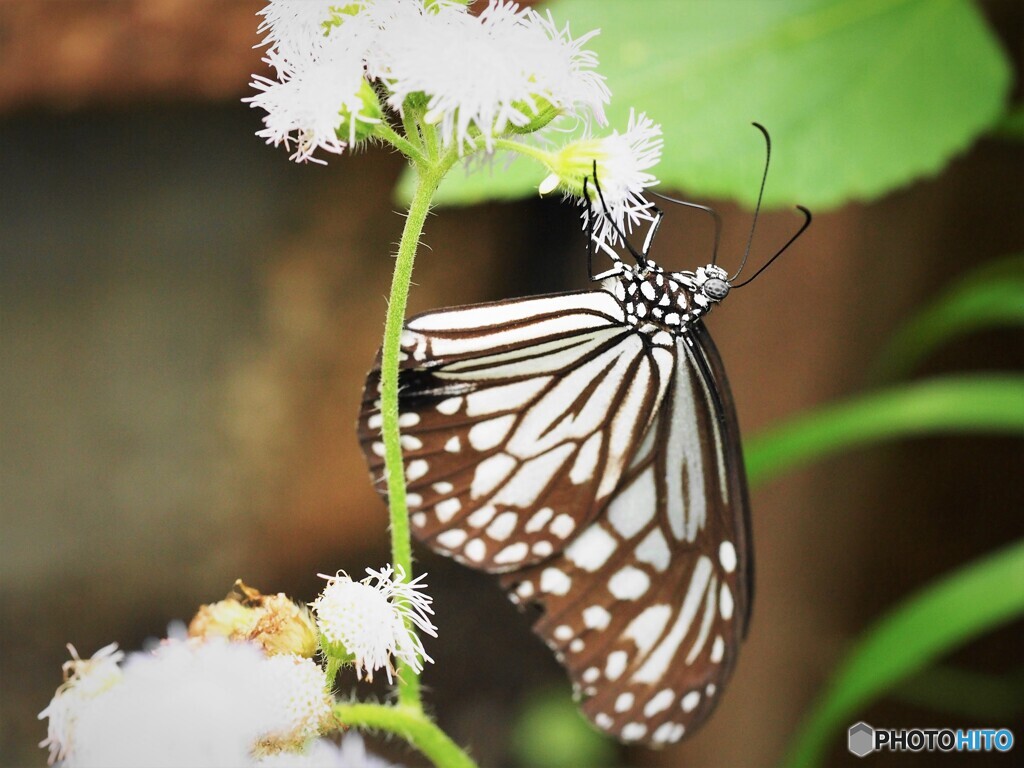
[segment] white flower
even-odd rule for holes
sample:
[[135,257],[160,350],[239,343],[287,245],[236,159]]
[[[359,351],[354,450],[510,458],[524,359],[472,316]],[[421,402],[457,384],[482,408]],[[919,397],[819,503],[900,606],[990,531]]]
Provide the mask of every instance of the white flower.
[[393,109],[401,110],[408,95],[421,92],[427,95],[427,121],[438,123],[445,142],[458,144],[461,150],[478,133],[489,149],[494,136],[512,127],[528,126],[548,104],[561,111],[582,110],[603,121],[603,106],[608,100],[608,89],[594,69],[597,56],[581,47],[595,32],[573,41],[567,27],[559,32],[551,19],[503,0],[492,0],[477,18],[458,7],[444,6],[417,14],[399,14],[384,27],[378,40],[382,55],[369,66],[368,73],[386,83],[391,94],[388,100]]
[[358,675],[365,673],[370,681],[375,670],[385,668],[390,683],[394,670],[391,661],[392,656],[406,663],[418,672],[422,670],[422,660],[431,661],[413,627],[436,637],[436,629],[427,615],[433,613],[430,606],[432,599],[421,591],[426,585],[421,582],[425,574],[407,582],[401,567],[395,572],[390,565],[378,571],[367,568],[368,577],[358,583],[342,572],[334,576],[320,575],[329,581],[324,590],[312,604],[318,627],[327,643],[339,646],[339,655],[351,655]]
[[[584,209],[582,216],[584,229],[589,229],[589,215],[594,215],[594,241],[599,248],[621,243],[621,235],[634,230],[642,221],[653,221],[653,204],[644,198],[643,191],[659,182],[648,170],[659,162],[663,144],[661,128],[643,113],[637,115],[632,109],[625,134],[614,130],[610,136],[585,138],[569,143],[551,157],[552,173],[539,185],[540,194],[546,194],[560,187],[578,198]],[[583,195],[583,179],[587,180],[587,196]],[[593,177],[596,162],[597,185]]]
[[281,752],[259,759],[255,765],[259,768],[403,768],[388,762],[367,752],[362,739],[358,733],[350,731],[342,739],[340,747],[329,741],[321,739],[314,742],[303,752]]
[[81,660],[73,644],[67,646],[72,658],[63,665],[64,681],[49,704],[39,715],[39,719],[48,718],[47,737],[39,746],[49,748],[49,764],[57,761],[72,762],[75,754],[75,733],[79,716],[92,700],[104,694],[121,681],[122,673],[119,665],[125,654],[118,650],[116,642],[99,649],[91,659]]
[[[363,75],[363,65],[360,51],[345,33],[346,24],[339,30],[333,31],[316,58],[310,58],[299,64],[282,64],[278,53],[271,51],[265,60],[278,68],[280,81],[255,74],[251,86],[262,93],[242,100],[266,111],[265,128],[256,133],[275,146],[283,143],[289,150],[294,140],[296,148],[290,159],[300,162],[311,161],[323,164],[323,160],[312,156],[318,148],[338,155],[350,143],[355,142],[362,127],[379,122],[376,99]],[[346,136],[346,141],[338,137],[339,132]]]
[[276,710],[275,719],[285,725],[277,731],[264,735],[265,739],[275,742],[290,742],[301,743],[319,735],[322,727],[330,715],[332,701],[325,689],[324,673],[320,666],[310,659],[288,654],[281,654],[266,658],[260,669],[260,681]]
[[266,735],[287,732],[293,724],[277,699],[283,692],[261,673],[268,660],[255,645],[212,639],[204,642],[167,640],[151,653],[132,653],[124,663],[122,681],[84,707],[77,718],[73,759],[64,763],[69,768],[94,766],[136,768],[196,765],[225,768],[247,764],[255,744]]
[[257,30],[261,34],[267,34],[261,44],[269,46],[277,55],[267,62],[278,68],[282,65],[299,64],[314,58],[326,42],[328,31],[327,22],[335,18],[334,9],[344,6],[355,8],[362,3],[349,0],[269,0],[268,5],[257,14],[264,17]]

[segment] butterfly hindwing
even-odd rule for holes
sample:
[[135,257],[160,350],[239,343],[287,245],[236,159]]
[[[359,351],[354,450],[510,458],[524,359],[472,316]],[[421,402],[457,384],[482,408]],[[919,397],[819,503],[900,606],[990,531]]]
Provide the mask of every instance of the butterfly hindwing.
[[[463,307],[429,313],[410,320],[404,333],[399,402],[410,514],[416,536],[433,548],[483,570],[508,571],[545,559],[557,551],[595,515],[612,491],[652,420],[672,373],[673,351],[655,345],[623,324],[621,305],[606,291],[589,291]],[[375,478],[382,479],[383,465],[378,393],[379,371],[376,367],[368,377],[360,420],[360,437]]]
[[[752,592],[748,506],[736,416],[720,358],[681,282],[654,269],[637,275],[628,271],[599,290],[485,304],[427,313],[410,320],[403,336],[399,388],[399,416],[413,532],[424,543],[477,569],[498,572],[513,601],[542,609],[534,627],[567,668],[585,713],[599,728],[623,740],[658,745],[677,741],[707,719],[733,669],[746,628]],[[384,493],[378,367],[368,377],[359,424],[360,439],[379,490]]]
[[748,507],[735,412],[717,353],[703,325],[698,324],[678,340],[675,373],[657,418],[603,512],[555,558],[502,578],[516,602],[539,604],[543,612],[533,628],[551,646],[569,672],[585,713],[599,727],[627,741],[663,744],[676,741],[707,719],[732,671],[747,622],[751,596]]

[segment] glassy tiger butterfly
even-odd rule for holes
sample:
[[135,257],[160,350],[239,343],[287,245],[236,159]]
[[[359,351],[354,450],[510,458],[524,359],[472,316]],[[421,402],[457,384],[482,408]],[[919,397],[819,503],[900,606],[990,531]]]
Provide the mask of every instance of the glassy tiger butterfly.
[[[583,712],[600,729],[624,741],[661,745],[678,741],[707,719],[732,673],[748,622],[754,588],[748,498],[736,415],[722,363],[701,318],[727,295],[733,280],[715,261],[694,271],[666,272],[647,255],[662,214],[659,210],[641,253],[626,244],[637,263],[632,267],[609,250],[613,268],[595,276],[599,289],[443,309],[413,317],[403,333],[400,378],[400,420],[412,531],[422,543],[473,568],[498,574],[514,603],[538,605],[542,613],[533,626],[568,671]],[[379,491],[384,494],[378,366],[367,376],[358,433]],[[807,229],[810,213],[803,226],[773,259]]]

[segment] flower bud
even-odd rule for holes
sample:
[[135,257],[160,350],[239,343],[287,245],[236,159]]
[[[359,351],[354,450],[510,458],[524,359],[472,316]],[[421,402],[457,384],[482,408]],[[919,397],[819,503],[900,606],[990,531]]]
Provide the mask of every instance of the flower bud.
[[291,654],[307,658],[314,657],[318,647],[316,628],[308,610],[294,603],[282,593],[268,596],[238,580],[236,590],[225,599],[216,603],[202,606],[189,625],[189,636],[196,638],[224,637],[232,641],[251,641],[260,645],[268,655]]

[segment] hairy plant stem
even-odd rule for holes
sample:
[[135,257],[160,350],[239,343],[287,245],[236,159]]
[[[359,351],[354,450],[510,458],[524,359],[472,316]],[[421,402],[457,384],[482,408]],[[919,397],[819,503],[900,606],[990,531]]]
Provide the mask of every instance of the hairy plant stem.
[[[401,338],[416,251],[433,195],[441,179],[458,158],[455,152],[447,152],[437,163],[413,162],[418,177],[398,249],[389,298],[381,356],[381,394],[382,438],[384,445],[385,474],[388,490],[392,560],[396,569],[401,568],[407,581],[413,579],[413,572],[406,488],[399,426],[398,377]],[[401,661],[398,667],[397,691],[400,705],[413,711],[422,711],[419,676],[413,668]],[[416,631],[411,622],[406,621],[410,632]]]
[[477,768],[476,763],[419,709],[412,709],[401,705],[393,706],[365,703],[342,703],[334,705],[333,712],[338,722],[346,726],[386,731],[400,737],[423,754],[438,768]]

